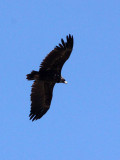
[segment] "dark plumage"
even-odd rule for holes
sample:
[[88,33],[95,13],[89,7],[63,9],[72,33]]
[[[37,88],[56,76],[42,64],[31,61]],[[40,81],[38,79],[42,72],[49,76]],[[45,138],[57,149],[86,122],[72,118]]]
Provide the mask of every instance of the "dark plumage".
[[47,112],[50,106],[52,98],[53,89],[55,84],[58,83],[67,83],[63,77],[61,75],[61,71],[64,64],[69,57],[72,51],[73,45],[73,36],[70,35],[66,37],[67,41],[66,44],[62,38],[61,41],[62,43],[55,47],[46,57],[41,64],[40,67],[39,71],[33,71],[29,74],[27,74],[27,79],[30,80],[34,80],[34,82],[32,86],[31,95],[31,104],[30,119],[32,119],[32,121],[39,119]]

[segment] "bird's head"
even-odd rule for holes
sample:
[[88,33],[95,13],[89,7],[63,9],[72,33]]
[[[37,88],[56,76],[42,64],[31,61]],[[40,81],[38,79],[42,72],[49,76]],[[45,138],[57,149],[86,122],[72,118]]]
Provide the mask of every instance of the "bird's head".
[[61,78],[60,83],[64,83],[67,84],[68,83],[62,76]]

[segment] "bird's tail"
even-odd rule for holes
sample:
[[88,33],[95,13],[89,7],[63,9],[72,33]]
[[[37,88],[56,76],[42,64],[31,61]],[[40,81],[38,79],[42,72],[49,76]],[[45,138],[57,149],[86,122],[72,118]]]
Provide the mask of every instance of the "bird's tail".
[[27,76],[26,79],[30,80],[34,80],[38,77],[39,73],[38,71],[34,71],[34,69],[31,73],[26,75]]

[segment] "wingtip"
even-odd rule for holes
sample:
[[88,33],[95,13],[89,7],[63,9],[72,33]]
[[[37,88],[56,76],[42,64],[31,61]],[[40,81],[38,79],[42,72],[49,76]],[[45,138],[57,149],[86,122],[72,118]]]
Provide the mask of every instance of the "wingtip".
[[71,48],[72,50],[73,46],[73,42],[74,43],[73,39],[73,35],[69,34],[66,36],[67,41],[66,46]]
[[71,38],[73,38],[73,35],[69,33],[66,37],[68,37],[68,39]]
[[61,44],[59,43],[56,47],[55,45],[55,49],[59,50],[60,49],[66,48],[68,45],[68,43],[71,44],[72,48],[73,46],[73,35],[71,34],[69,34],[66,36],[67,42],[64,41],[62,37],[61,40]]
[[30,113],[29,116],[30,118],[28,119],[33,121],[32,122],[36,120],[37,120],[36,116]]
[[65,49],[66,45],[66,44],[62,38],[61,40],[62,44]]

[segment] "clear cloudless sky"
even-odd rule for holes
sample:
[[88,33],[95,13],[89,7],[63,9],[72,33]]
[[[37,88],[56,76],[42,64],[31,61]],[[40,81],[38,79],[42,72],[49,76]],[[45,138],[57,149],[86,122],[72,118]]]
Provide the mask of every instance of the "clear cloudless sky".
[[[30,0],[1,0],[0,3],[0,159],[3,160],[120,160],[120,1],[118,0]],[[56,84],[50,109],[41,119],[34,122],[30,121],[28,116],[30,111],[30,95],[32,82],[26,80],[26,75],[33,70],[38,70],[41,62],[46,55],[60,42],[61,38],[65,39],[70,32],[74,37],[74,47],[70,58],[65,64],[62,71],[63,77],[68,81],[68,85],[62,84]]]

